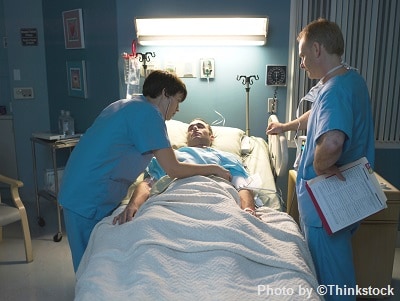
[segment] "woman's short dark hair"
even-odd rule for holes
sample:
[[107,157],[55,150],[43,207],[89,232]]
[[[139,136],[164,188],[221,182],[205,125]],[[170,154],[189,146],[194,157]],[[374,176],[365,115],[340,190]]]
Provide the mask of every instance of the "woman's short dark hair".
[[167,96],[173,96],[180,92],[183,96],[182,101],[186,98],[187,94],[186,86],[182,80],[175,75],[169,72],[160,70],[155,70],[150,73],[146,78],[143,85],[143,95],[155,98],[161,95],[164,89]]

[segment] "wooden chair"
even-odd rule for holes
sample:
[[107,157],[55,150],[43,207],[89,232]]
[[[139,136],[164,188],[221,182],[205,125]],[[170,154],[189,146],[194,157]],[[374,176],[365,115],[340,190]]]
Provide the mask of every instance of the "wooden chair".
[[0,182],[8,185],[9,187],[14,207],[1,202],[1,194],[0,197],[0,241],[2,241],[2,227],[20,220],[21,222],[23,232],[25,249],[26,261],[29,262],[33,261],[33,255],[31,238],[29,226],[27,216],[26,210],[20,198],[18,189],[23,186],[23,182],[5,176],[0,174]]

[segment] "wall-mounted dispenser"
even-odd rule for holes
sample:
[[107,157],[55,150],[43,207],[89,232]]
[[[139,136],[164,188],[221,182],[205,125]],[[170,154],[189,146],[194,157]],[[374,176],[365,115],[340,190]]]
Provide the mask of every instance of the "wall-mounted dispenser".
[[200,59],[200,78],[207,78],[205,79],[215,78],[215,63],[214,59],[208,58],[204,59]]

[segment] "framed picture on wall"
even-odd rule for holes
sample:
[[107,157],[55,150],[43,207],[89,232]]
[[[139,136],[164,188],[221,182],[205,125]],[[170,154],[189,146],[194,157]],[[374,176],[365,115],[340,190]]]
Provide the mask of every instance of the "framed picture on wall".
[[64,32],[65,46],[66,49],[80,49],[85,48],[84,34],[83,30],[83,26],[82,9],[77,9],[73,10],[67,11],[62,12]]
[[68,93],[69,96],[87,99],[87,89],[86,74],[85,61],[83,60],[81,61],[67,61],[66,65],[67,71]]

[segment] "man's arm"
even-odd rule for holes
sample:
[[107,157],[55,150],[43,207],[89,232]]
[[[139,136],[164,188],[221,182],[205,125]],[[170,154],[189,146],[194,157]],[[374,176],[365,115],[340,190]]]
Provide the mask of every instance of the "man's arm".
[[141,205],[149,198],[150,192],[151,187],[150,182],[145,180],[145,181],[140,182],[136,188],[135,189],[131,197],[129,202],[124,210],[118,215],[114,217],[113,222],[114,225],[118,223],[119,224],[123,224],[123,223],[131,221]]
[[328,174],[335,174],[340,180],[346,180],[343,176],[336,165],[335,165],[342,153],[343,146],[346,136],[342,131],[336,130],[332,130],[327,132],[318,138],[315,149],[313,166],[315,171],[317,175]]
[[255,209],[254,196],[252,190],[242,189],[238,192],[240,199],[241,203],[240,205],[241,209],[242,209],[248,212],[253,215],[255,215]]
[[269,135],[279,134],[285,132],[289,131],[304,130],[307,128],[307,124],[310,113],[310,111],[307,111],[302,115],[298,118],[287,123],[273,122],[269,124],[266,130],[266,134]]

